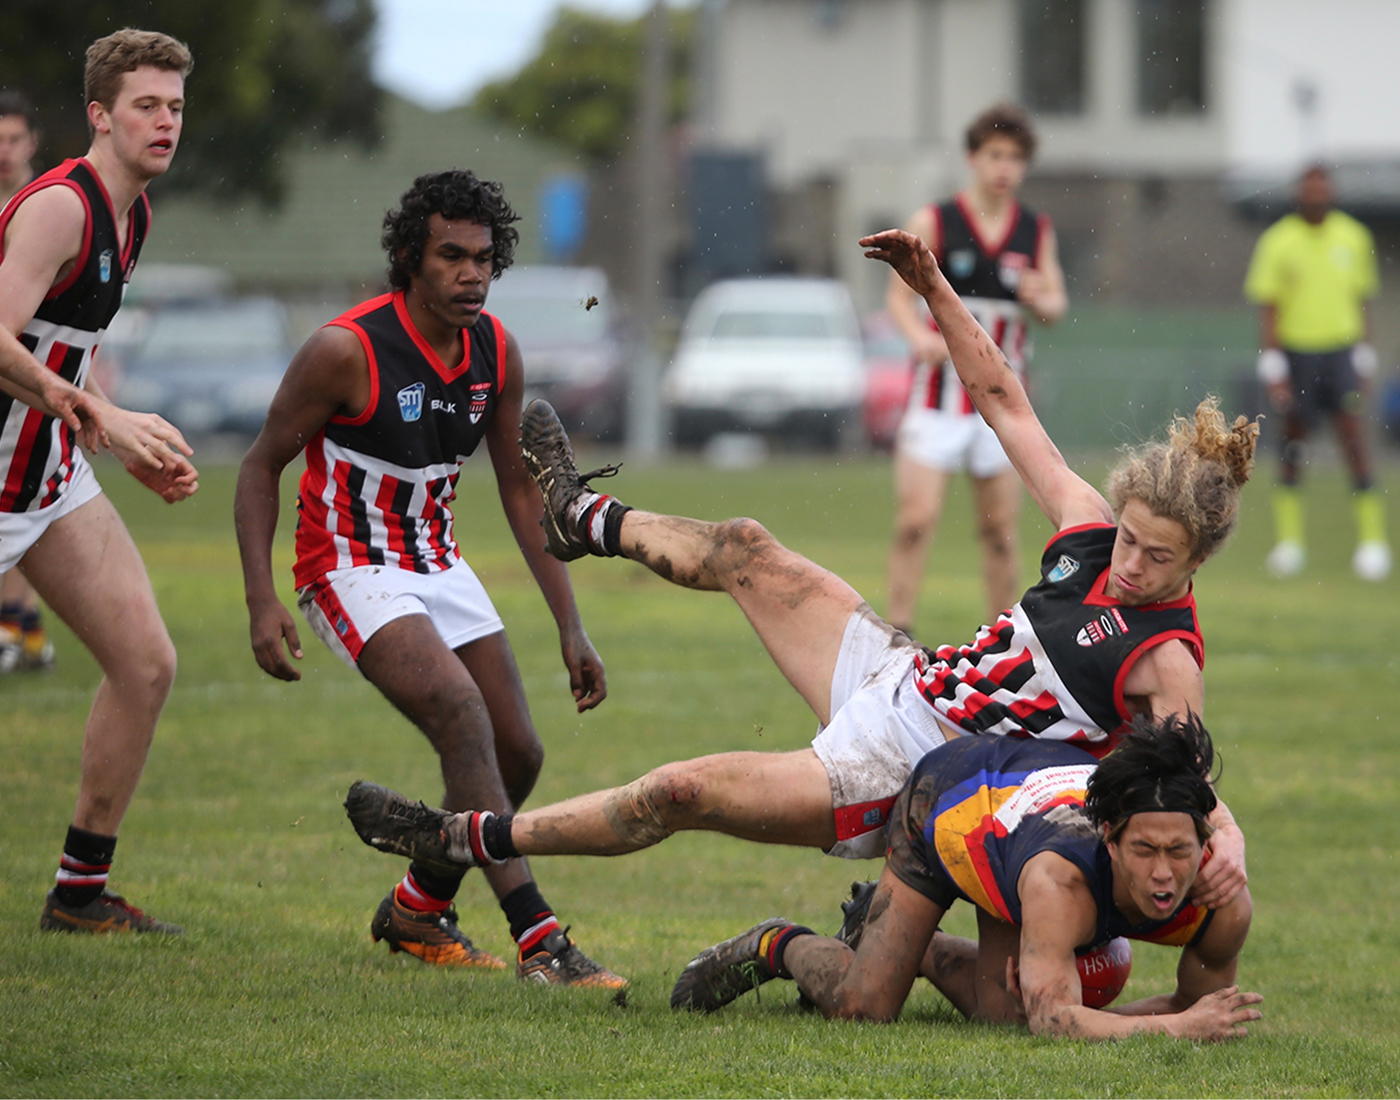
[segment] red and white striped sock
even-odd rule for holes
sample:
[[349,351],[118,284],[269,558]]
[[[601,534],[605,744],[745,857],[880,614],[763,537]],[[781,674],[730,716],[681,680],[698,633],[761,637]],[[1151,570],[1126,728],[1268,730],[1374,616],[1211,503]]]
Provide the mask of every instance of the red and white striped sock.
[[451,904],[451,898],[442,899],[433,896],[423,889],[410,870],[395,890],[395,896],[399,904],[412,911],[435,913],[445,911]]
[[520,951],[521,959],[526,958],[537,948],[548,935],[560,927],[559,922],[551,911],[542,919],[525,930],[517,939]]
[[60,901],[65,905],[77,908],[85,905],[101,896],[106,886],[116,844],[116,837],[92,833],[70,825],[56,876],[55,891]]

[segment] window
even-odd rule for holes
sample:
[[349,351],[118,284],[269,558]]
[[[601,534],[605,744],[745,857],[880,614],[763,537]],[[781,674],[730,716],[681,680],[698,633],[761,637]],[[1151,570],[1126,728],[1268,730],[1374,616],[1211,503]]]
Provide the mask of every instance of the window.
[[1084,112],[1086,96],[1086,18],[1087,0],[1018,0],[1020,40],[1021,76],[1021,98],[1025,106],[1033,112],[1076,114]]
[[1199,113],[1205,110],[1205,0],[1137,0],[1138,112],[1144,115],[1175,115]]

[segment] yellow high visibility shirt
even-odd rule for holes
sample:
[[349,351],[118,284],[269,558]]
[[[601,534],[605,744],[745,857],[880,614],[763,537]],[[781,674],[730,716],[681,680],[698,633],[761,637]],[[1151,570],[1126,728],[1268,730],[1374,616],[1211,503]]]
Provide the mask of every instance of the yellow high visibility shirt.
[[1305,352],[1322,352],[1349,346],[1365,338],[1363,303],[1379,291],[1379,278],[1372,236],[1363,224],[1341,211],[1331,210],[1319,225],[1312,225],[1296,213],[1285,216],[1264,232],[1257,244],[1245,279],[1245,295],[1255,303],[1276,306],[1276,335],[1283,349]]

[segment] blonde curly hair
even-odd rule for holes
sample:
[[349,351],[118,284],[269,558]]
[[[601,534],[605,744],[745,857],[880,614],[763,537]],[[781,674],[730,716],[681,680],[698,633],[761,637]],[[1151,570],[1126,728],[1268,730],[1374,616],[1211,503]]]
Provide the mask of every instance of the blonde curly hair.
[[1107,477],[1107,498],[1117,516],[1129,500],[1139,500],[1154,514],[1178,522],[1185,529],[1193,558],[1203,560],[1219,549],[1234,528],[1238,515],[1241,488],[1250,478],[1259,431],[1258,422],[1240,416],[1229,426],[1219,408],[1218,399],[1212,395],[1200,402],[1192,418],[1177,416],[1170,425],[1167,442],[1159,441],[1125,449],[1123,458]]

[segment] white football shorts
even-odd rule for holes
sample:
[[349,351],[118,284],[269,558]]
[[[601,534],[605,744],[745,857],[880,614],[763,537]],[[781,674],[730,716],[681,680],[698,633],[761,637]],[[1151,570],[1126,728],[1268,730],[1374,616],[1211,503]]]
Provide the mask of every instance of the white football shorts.
[[907,411],[901,421],[896,438],[897,453],[925,467],[951,472],[965,470],[974,478],[991,478],[1010,468],[1011,464],[994,431],[978,413],[951,413],[936,409],[914,408]]
[[44,509],[24,512],[0,512],[0,573],[9,572],[55,521],[71,513],[84,504],[101,494],[102,490],[90,464],[75,446],[73,453],[73,471],[60,499]]
[[376,632],[397,617],[425,613],[450,649],[503,630],[503,624],[482,584],[466,561],[459,559],[446,570],[425,574],[390,566],[369,565],[334,570],[298,591],[298,605],[315,634],[350,667],[356,667],[363,647]]

